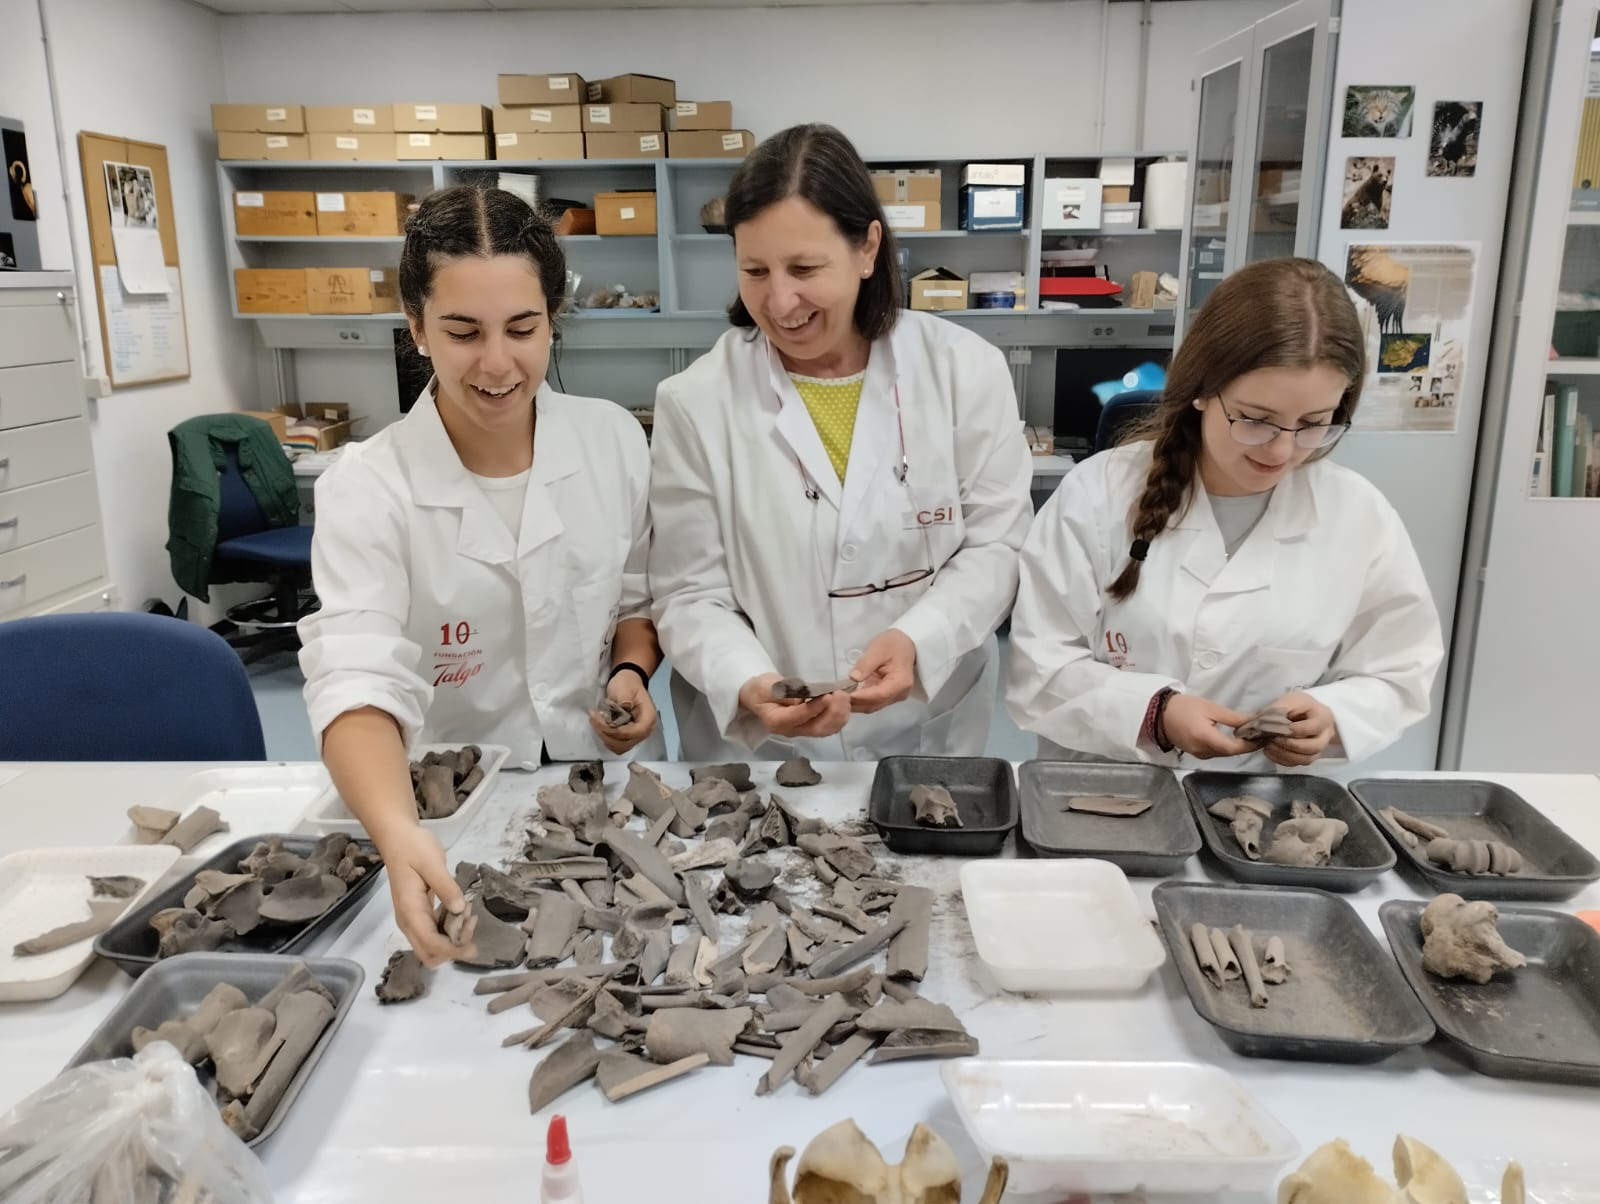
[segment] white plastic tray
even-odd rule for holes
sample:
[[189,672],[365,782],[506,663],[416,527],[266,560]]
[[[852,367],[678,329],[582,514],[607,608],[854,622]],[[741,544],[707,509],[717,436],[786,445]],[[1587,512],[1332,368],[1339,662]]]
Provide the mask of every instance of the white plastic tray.
[[[508,746],[480,744],[484,779],[453,815],[445,819],[421,821],[421,826],[434,834],[447,851],[465,830],[491,793],[498,773],[511,755]],[[353,835],[366,835],[363,825],[350,811],[331,783],[316,799],[304,817],[304,825],[318,833],[343,832]],[[413,759],[420,760],[426,752],[450,750],[462,747],[461,743],[420,745],[412,752]]]
[[960,879],[966,912],[978,954],[1002,989],[1015,992],[1104,992],[1137,990],[1166,960],[1165,947],[1144,915],[1122,869],[1109,862],[1094,859],[1008,860],[970,860],[961,869]]
[[1227,1074],[1213,1067],[1187,1063],[1141,1063],[1034,1061],[969,1058],[946,1063],[942,1071],[946,1088],[968,1132],[986,1157],[1005,1156],[1010,1166],[1008,1193],[1192,1193],[1196,1196],[1226,1191],[1267,1192],[1282,1166],[1298,1156],[1298,1142]]
[[[278,764],[208,770],[193,774],[178,793],[153,801],[155,805],[186,815],[197,806],[207,806],[218,812],[230,828],[205,839],[188,854],[198,861],[205,861],[242,837],[259,834],[287,834],[295,832],[310,807],[331,784],[326,769],[318,765]],[[131,844],[137,837],[131,822],[125,839]]]
[[14,957],[13,946],[57,927],[89,918],[91,890],[86,876],[132,875],[147,883],[139,895],[125,902],[130,909],[155,887],[180,855],[178,849],[167,845],[79,847],[21,851],[0,859],[0,1002],[33,1001],[57,997],[71,985],[94,958],[92,937],[52,952],[29,957]]

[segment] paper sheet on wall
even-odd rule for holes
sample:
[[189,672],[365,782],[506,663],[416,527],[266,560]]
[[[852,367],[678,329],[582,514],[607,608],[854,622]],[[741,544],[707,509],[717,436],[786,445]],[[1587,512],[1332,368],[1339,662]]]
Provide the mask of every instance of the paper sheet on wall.
[[179,269],[165,268],[167,291],[158,295],[138,295],[124,291],[119,281],[119,267],[112,265],[101,265],[101,285],[107,337],[106,357],[114,385],[124,385],[188,375],[189,365]]
[[159,227],[159,216],[153,172],[147,167],[105,160],[101,165],[106,188],[112,238],[122,287],[126,293],[145,295],[166,294],[169,286]]
[[1424,433],[1452,433],[1457,429],[1458,403],[1470,326],[1478,244],[1362,243],[1348,246],[1345,282],[1358,311],[1366,341],[1368,372],[1353,426],[1358,430]]

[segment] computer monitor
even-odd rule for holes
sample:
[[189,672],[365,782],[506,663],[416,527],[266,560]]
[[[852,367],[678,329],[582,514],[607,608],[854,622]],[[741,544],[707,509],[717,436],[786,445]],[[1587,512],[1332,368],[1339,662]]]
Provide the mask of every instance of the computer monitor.
[[1054,427],[1057,448],[1078,455],[1087,454],[1091,450],[1102,405],[1094,392],[1094,385],[1119,379],[1142,364],[1153,362],[1165,367],[1170,363],[1171,352],[1147,348],[1092,347],[1088,348],[1065,348],[1057,350],[1054,401]]

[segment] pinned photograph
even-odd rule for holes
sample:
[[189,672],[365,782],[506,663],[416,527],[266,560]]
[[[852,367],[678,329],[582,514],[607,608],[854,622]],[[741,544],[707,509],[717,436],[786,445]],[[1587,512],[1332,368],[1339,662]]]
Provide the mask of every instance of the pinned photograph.
[[0,155],[2,155],[9,186],[12,218],[22,221],[37,221],[37,208],[29,161],[25,133],[20,129],[6,128],[0,131]]
[[8,232],[0,231],[0,271],[17,270],[17,261],[13,236]]
[[1426,175],[1436,177],[1471,177],[1475,175],[1481,117],[1482,102],[1438,101],[1434,106]]
[[1394,157],[1349,157],[1346,162],[1340,225],[1342,229],[1387,229],[1389,225],[1395,162]]
[[122,228],[155,230],[158,226],[153,173],[148,167],[108,161],[103,163],[112,229]]
[[1415,89],[1411,86],[1349,86],[1346,91],[1342,134],[1346,137],[1384,138],[1407,138],[1411,136]]

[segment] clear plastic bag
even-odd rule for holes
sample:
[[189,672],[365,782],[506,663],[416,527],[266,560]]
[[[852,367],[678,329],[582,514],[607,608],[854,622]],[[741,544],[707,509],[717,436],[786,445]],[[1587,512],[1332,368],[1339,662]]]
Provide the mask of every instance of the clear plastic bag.
[[272,1195],[263,1165],[222,1120],[216,1104],[189,1065],[169,1042],[151,1042],[136,1057],[91,1063],[62,1074],[0,1118],[0,1199],[9,1204],[271,1204]]

